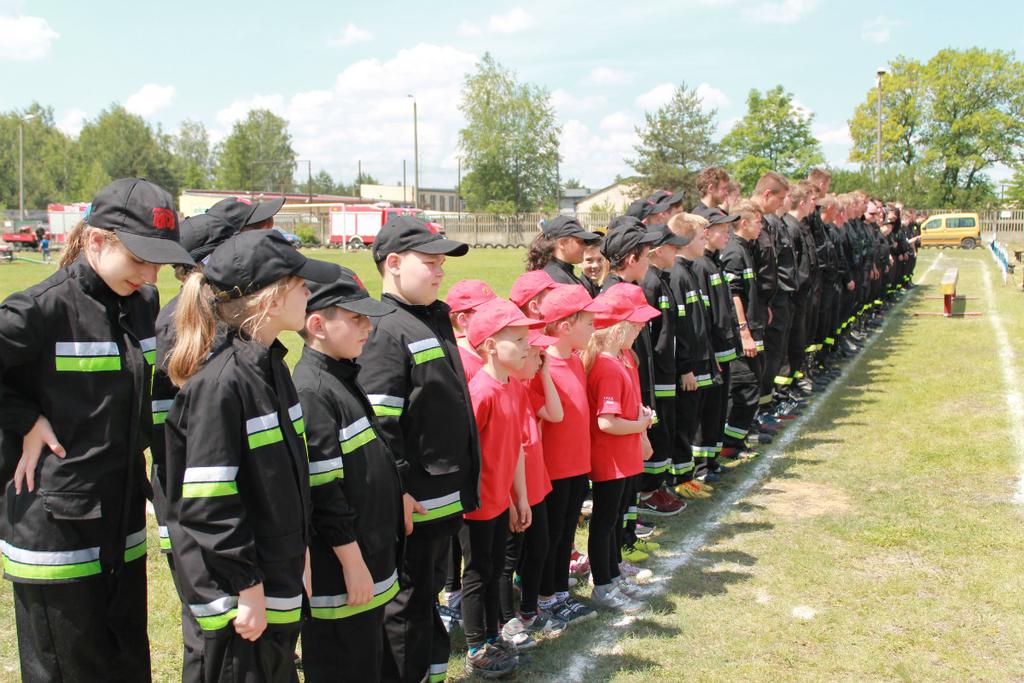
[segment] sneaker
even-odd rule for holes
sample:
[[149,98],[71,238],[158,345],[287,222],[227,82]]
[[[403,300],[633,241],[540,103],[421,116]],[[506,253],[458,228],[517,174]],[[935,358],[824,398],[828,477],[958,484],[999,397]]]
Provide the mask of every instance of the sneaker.
[[650,553],[661,548],[661,544],[651,540],[643,539],[638,537],[638,539],[633,543],[634,547],[643,552]]
[[575,618],[575,613],[574,613],[571,606],[566,604],[565,601],[556,601],[553,605],[545,606],[538,604],[538,614],[550,619],[556,619],[570,625]]
[[496,648],[518,663],[519,657],[519,651],[516,645],[509,640],[504,638],[499,635],[498,639],[494,643],[490,643],[492,647]]
[[621,575],[626,576],[635,576],[639,573],[640,569],[635,565],[627,561],[623,561],[618,564],[618,567]]
[[447,631],[450,633],[453,628],[460,626],[461,618],[461,614],[460,610],[451,608],[447,605],[438,605],[437,608],[442,621]]
[[620,591],[617,585],[613,583],[608,585],[595,587],[592,594],[592,603],[600,609],[615,611],[630,615],[638,614],[647,608],[644,604],[630,598]]
[[530,649],[536,646],[537,641],[533,639],[524,622],[517,616],[501,626],[501,640],[510,642],[516,649],[516,652]]
[[713,486],[700,480],[695,479],[685,483],[686,485],[704,497],[710,497],[714,490]]
[[475,674],[487,679],[500,679],[510,674],[519,666],[516,657],[511,657],[501,648],[494,644],[486,644],[474,653],[467,653],[465,670],[469,674]]
[[562,601],[575,615],[571,621],[580,622],[588,620],[597,616],[596,610],[589,606],[578,601],[570,595]]
[[581,510],[581,514],[588,517],[592,514],[593,504],[592,499],[588,498],[583,501]]
[[641,522],[638,519],[634,532],[635,536],[639,539],[644,539],[650,536],[654,531],[656,527],[652,524],[649,525]]
[[545,638],[556,637],[566,630],[567,625],[564,621],[551,617],[547,617],[539,613],[530,618],[524,617],[518,613],[516,619],[531,636]]
[[666,494],[663,490],[659,489],[645,499],[641,498],[638,503],[638,511],[642,511],[647,514],[655,516],[672,516],[677,514],[682,511],[683,507],[680,501],[674,499]]
[[642,601],[650,598],[650,594],[648,590],[624,578],[620,578],[617,584],[619,591],[631,599],[637,601]]
[[573,549],[569,566],[569,574],[578,576],[588,574],[590,569],[589,560],[587,555]]
[[756,444],[767,445],[772,443],[773,439],[771,434],[767,432],[758,432],[753,440]]
[[681,483],[675,487],[675,491],[682,497],[692,499],[704,499],[709,498],[711,494],[703,490],[698,483],[695,487],[693,484],[693,479],[692,481]]
[[646,561],[649,557],[648,554],[638,549],[633,545],[624,545],[621,550],[621,556],[623,561],[631,562],[633,563]]

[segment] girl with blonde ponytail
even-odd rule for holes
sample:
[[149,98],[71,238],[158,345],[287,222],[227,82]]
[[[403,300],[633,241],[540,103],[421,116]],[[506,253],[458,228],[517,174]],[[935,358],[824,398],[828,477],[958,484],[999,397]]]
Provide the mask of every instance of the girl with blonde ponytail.
[[[297,678],[293,656],[301,620],[306,550],[310,541],[310,478],[302,410],[277,337],[285,330],[298,331],[304,327],[308,293],[304,279],[327,284],[342,275],[339,266],[306,259],[275,230],[236,234],[215,249],[200,272],[192,272],[183,283],[175,314],[176,339],[167,367],[169,378],[182,387],[164,420],[166,455],[166,517],[175,582],[191,617],[203,633],[196,656],[205,680],[239,678],[289,682]],[[219,325],[224,336],[215,346]]]

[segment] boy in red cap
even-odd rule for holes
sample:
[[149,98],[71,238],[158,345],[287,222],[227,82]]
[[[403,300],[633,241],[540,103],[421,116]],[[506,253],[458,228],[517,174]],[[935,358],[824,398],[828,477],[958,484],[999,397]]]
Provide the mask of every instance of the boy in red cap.
[[475,511],[465,513],[465,523],[459,533],[464,560],[464,576],[462,605],[463,625],[468,647],[466,671],[493,678],[515,670],[518,660],[515,645],[500,638],[498,588],[508,531],[524,532],[531,524],[532,516],[527,496],[523,455],[522,393],[510,373],[521,370],[527,359],[529,327],[542,325],[541,321],[527,318],[508,300],[494,299],[478,309],[469,325],[468,340],[484,360],[481,370],[469,384],[481,447],[480,505]]
[[483,360],[469,344],[466,337],[470,321],[476,309],[483,304],[496,298],[496,294],[488,284],[480,280],[467,279],[458,281],[449,288],[445,301],[451,310],[449,315],[456,336],[467,384],[482,367]]
[[629,504],[627,481],[643,472],[643,461],[653,453],[645,435],[653,419],[653,411],[642,403],[640,381],[631,347],[645,324],[659,315],[658,310],[648,305],[642,291],[635,285],[620,283],[607,290],[596,299],[603,307],[595,319],[596,330],[589,340],[583,359],[588,372],[587,393],[590,406],[591,464],[590,478],[593,483],[593,508],[588,539],[588,549],[594,586],[592,599],[595,606],[635,615],[644,609],[642,588],[625,580],[620,574],[622,524],[618,523],[622,509]]
[[543,318],[540,312],[540,303],[547,292],[551,291],[557,284],[546,271],[538,270],[525,272],[517,278],[513,284],[508,298],[518,306],[527,316],[539,319]]
[[[550,549],[545,565],[540,587],[539,609],[547,616],[553,616],[566,623],[592,618],[597,613],[568,594],[569,564],[577,521],[588,489],[587,478],[590,469],[589,406],[586,390],[586,374],[578,352],[585,347],[593,331],[594,312],[602,309],[581,285],[559,285],[545,295],[540,307],[546,333],[556,338],[558,342],[548,347],[546,359],[563,409],[563,419],[559,422],[542,422],[542,437],[545,461],[551,479],[552,489],[547,498]],[[536,378],[532,387],[537,388]]]

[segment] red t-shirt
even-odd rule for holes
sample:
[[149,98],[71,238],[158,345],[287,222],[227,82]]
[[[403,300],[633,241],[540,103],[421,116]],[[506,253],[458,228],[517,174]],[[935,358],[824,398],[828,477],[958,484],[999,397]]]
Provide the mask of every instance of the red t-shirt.
[[467,383],[470,383],[474,376],[480,371],[483,366],[483,360],[475,351],[465,348],[459,343],[458,348],[460,358],[464,371]]
[[640,383],[636,368],[627,366],[618,358],[603,353],[598,356],[590,370],[587,382],[587,390],[592,412],[590,427],[592,450],[590,479],[596,482],[627,478],[643,472],[643,458],[640,434],[614,435],[601,431],[596,420],[599,415],[616,415],[633,421],[638,418],[641,404]]
[[[587,379],[583,364],[578,355],[574,354],[567,359],[563,359],[548,355],[547,360],[551,376],[558,392],[563,410],[563,421],[556,423],[543,422],[541,426],[544,457],[550,479],[555,480],[586,474],[590,471],[591,462],[590,423],[591,417],[587,394]],[[544,392],[539,374],[531,384],[535,392]]]
[[[520,388],[523,409],[525,474],[527,489],[528,502],[530,506],[534,506],[543,500],[552,488],[545,461],[542,441],[536,413],[544,404],[544,396],[521,382],[517,382]],[[515,495],[513,490],[510,495]]]
[[478,430],[481,449],[480,504],[478,509],[464,515],[466,519],[481,521],[492,519],[504,512],[510,505],[509,492],[512,486],[516,467],[523,443],[523,426],[521,393],[515,386],[515,379],[503,384],[486,372],[481,371],[468,383]]

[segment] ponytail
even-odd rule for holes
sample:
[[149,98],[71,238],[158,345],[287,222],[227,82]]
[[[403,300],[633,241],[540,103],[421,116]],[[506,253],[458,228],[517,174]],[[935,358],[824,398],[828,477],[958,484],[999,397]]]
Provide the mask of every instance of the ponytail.
[[189,275],[185,280],[178,298],[178,304],[174,315],[175,323],[176,341],[171,351],[168,363],[168,375],[175,385],[180,386],[196,373],[211,350],[216,331],[217,317],[203,273],[197,271]]
[[85,221],[81,219],[67,234],[64,247],[60,258],[59,267],[64,268],[73,264],[83,252],[88,236],[95,230],[102,232],[106,241],[111,242],[119,242],[113,231],[88,225]]
[[546,267],[553,257],[555,247],[557,240],[546,236],[541,231],[533,240],[529,246],[526,261],[526,271],[541,270]]
[[636,367],[636,361],[631,349],[623,348],[631,323],[623,321],[609,327],[595,330],[589,339],[586,347],[583,351],[581,359],[588,374],[599,356],[603,352],[612,353],[621,359],[623,363],[629,367]]

